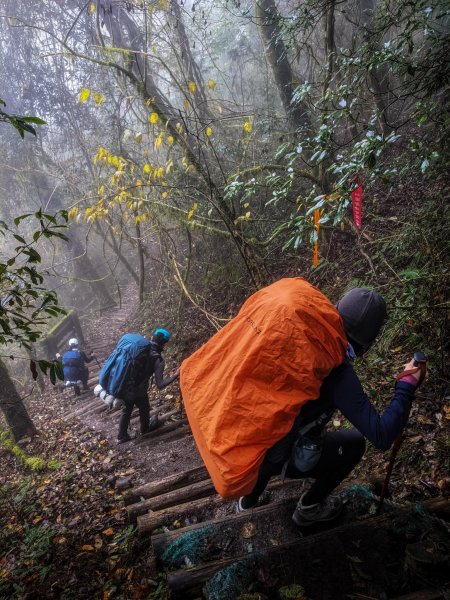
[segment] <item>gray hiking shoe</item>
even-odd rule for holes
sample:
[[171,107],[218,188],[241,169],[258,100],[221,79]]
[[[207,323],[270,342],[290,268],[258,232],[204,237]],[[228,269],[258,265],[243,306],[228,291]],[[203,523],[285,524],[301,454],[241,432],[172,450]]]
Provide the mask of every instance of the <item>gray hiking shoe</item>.
[[322,502],[304,507],[302,500],[306,493],[306,491],[301,497],[292,516],[294,523],[299,526],[309,526],[319,522],[325,522],[333,520],[339,516],[343,508],[342,500],[337,496],[327,496]]

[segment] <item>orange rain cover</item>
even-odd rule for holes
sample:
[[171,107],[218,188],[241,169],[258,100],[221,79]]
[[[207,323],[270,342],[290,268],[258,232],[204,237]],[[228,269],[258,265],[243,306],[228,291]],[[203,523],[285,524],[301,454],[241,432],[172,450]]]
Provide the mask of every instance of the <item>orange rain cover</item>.
[[301,278],[285,278],[259,291],[247,299],[237,316],[181,364],[181,390],[186,411],[196,443],[218,493],[226,499],[251,492],[256,482],[259,467],[267,449],[288,433],[303,404],[318,398],[321,384],[330,371],[343,362],[347,343],[340,316],[334,306],[321,292]]

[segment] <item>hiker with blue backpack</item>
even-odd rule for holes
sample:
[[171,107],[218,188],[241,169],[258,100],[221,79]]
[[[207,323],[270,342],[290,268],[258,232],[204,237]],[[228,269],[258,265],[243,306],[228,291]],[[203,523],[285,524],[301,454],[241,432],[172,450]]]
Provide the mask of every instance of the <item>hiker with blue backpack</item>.
[[66,382],[71,382],[76,383],[81,381],[84,390],[88,390],[88,381],[89,371],[85,364],[92,361],[94,357],[92,354],[88,357],[85,352],[79,350],[79,341],[75,338],[71,338],[69,341],[69,350],[62,355],[62,362],[64,374],[64,378]]
[[162,355],[165,345],[169,342],[171,335],[166,329],[158,328],[154,332],[150,340],[139,334],[125,334],[119,341],[114,351],[106,361],[99,375],[99,384],[109,394],[122,400],[123,404],[122,413],[119,424],[118,440],[119,444],[127,442],[132,439],[128,432],[129,425],[134,406],[139,410],[141,436],[157,428],[160,423],[157,415],[150,417],[150,409],[148,393],[149,380],[153,374],[156,387],[160,390],[166,387],[178,378],[179,371],[169,377],[164,378],[165,362]]

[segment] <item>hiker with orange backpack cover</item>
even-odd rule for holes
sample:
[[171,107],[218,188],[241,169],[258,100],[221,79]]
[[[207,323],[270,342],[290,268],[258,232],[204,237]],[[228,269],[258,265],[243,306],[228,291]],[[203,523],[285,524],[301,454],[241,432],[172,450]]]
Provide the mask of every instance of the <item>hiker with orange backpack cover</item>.
[[[321,292],[301,278],[286,278],[256,292],[244,304],[237,316],[182,364],[180,382],[187,415],[201,455],[219,494],[226,498],[238,498],[238,511],[248,510],[258,505],[270,477],[284,473],[287,477],[315,479],[313,485],[300,499],[293,516],[295,523],[301,526],[334,519],[341,513],[341,498],[330,494],[351,472],[364,455],[366,438],[377,448],[387,450],[407,422],[415,390],[422,381],[417,373],[410,373],[396,382],[393,398],[383,414],[379,414],[364,391],[352,365],[353,359],[364,354],[375,340],[387,316],[386,303],[377,292],[364,288],[353,288],[334,306]],[[335,410],[339,410],[355,428],[331,432],[324,431]]]

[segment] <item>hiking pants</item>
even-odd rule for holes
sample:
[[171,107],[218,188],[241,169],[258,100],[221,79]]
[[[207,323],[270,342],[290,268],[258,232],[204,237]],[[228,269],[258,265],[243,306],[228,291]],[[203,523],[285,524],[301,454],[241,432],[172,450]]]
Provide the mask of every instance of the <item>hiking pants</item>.
[[80,379],[82,382],[84,389],[88,389],[88,385],[89,371],[87,367],[85,367],[81,370],[80,371]]
[[140,426],[141,434],[147,433],[149,429],[149,423],[150,409],[148,395],[130,400],[125,401],[119,424],[118,440],[123,439],[127,437],[131,416],[134,406],[138,406],[140,421]]
[[[301,472],[291,465],[286,469],[286,478],[312,478],[316,480],[303,499],[304,503],[309,505],[321,502],[327,496],[343,481],[360,461],[365,451],[365,439],[357,429],[345,429],[340,431],[325,433],[323,440],[323,446],[322,453],[316,465],[307,472]],[[256,504],[260,495],[266,487],[271,477],[280,474],[283,468],[283,463],[274,463],[265,458],[260,468],[258,479],[252,492],[243,498],[242,503],[243,508],[250,508]]]

